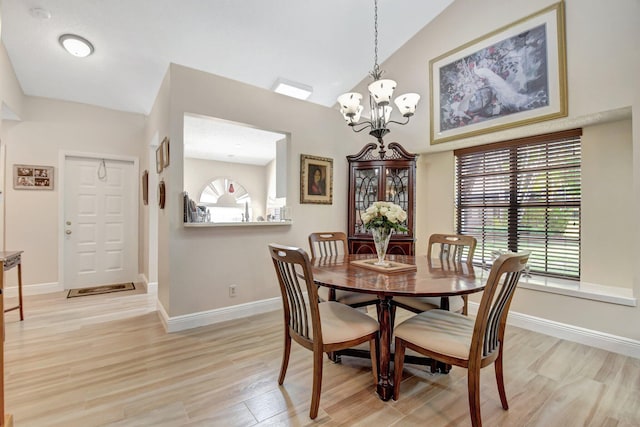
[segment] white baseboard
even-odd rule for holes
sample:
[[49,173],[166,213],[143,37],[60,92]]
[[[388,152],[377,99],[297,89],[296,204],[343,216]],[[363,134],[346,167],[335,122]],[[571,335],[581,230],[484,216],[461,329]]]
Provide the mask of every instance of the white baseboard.
[[[28,285],[23,285],[23,295],[35,295],[65,291],[64,287],[57,282],[53,282],[51,283],[44,283]],[[15,286],[8,287],[3,290],[6,297],[18,297],[18,285]]]
[[149,293],[157,293],[158,282],[149,282],[145,274],[140,272],[138,281],[141,282],[145,285],[148,294]]
[[[507,323],[514,326],[562,339],[582,344],[636,358],[640,358],[640,341],[602,332],[562,323],[516,312],[510,311],[508,317]],[[469,313],[476,315],[479,304],[475,302],[469,301],[468,305]]]
[[282,309],[282,299],[279,297],[247,303],[191,314],[172,317],[168,316],[162,304],[158,301],[157,307],[160,318],[166,331],[169,333],[181,331],[197,327],[204,326],[250,316],[258,314]]

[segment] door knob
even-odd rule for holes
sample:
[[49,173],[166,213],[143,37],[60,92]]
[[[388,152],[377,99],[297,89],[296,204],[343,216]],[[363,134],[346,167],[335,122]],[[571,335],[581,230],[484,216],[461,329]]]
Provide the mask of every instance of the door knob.
[[66,221],[66,225],[69,225],[67,226],[71,225],[71,221]]
[[72,234],[72,231],[71,230],[67,230],[64,232],[68,235]]

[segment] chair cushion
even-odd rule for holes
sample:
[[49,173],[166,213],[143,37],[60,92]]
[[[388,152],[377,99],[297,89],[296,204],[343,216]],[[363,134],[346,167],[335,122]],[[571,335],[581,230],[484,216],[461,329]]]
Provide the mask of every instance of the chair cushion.
[[[418,311],[428,311],[434,309],[439,309],[440,307],[441,297],[394,297],[393,301],[406,306],[411,307]],[[464,302],[461,296],[457,296],[453,297],[449,297],[449,311],[456,312],[461,312],[464,306]]]
[[326,344],[343,342],[362,337],[378,330],[379,326],[376,320],[364,313],[358,310],[341,303],[329,301],[320,303],[318,305],[321,322],[323,341]]
[[468,359],[474,327],[475,319],[460,314],[438,309],[434,309],[414,316],[399,324],[394,330],[395,336],[423,348],[462,359]]
[[[355,292],[339,290],[336,290],[336,301],[345,304],[350,305],[368,303],[373,304],[377,303],[378,299],[375,295],[359,292]],[[318,295],[322,301],[328,301],[329,290],[330,289],[324,286],[320,286],[318,289]]]

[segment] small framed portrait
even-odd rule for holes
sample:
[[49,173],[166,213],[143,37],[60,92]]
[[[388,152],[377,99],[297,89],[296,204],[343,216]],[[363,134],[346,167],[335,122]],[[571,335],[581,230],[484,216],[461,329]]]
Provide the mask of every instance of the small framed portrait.
[[333,159],[301,154],[300,165],[301,170],[300,175],[301,183],[300,187],[301,191],[300,203],[321,204],[332,204],[333,163]]
[[13,183],[13,188],[17,190],[53,190],[54,180],[54,167],[50,166],[24,165],[14,164]]

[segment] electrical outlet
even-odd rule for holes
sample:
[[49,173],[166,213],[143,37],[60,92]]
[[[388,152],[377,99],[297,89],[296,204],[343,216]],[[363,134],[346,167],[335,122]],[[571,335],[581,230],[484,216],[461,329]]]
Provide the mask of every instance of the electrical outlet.
[[229,297],[235,297],[237,294],[237,289],[236,285],[230,285],[229,288]]

